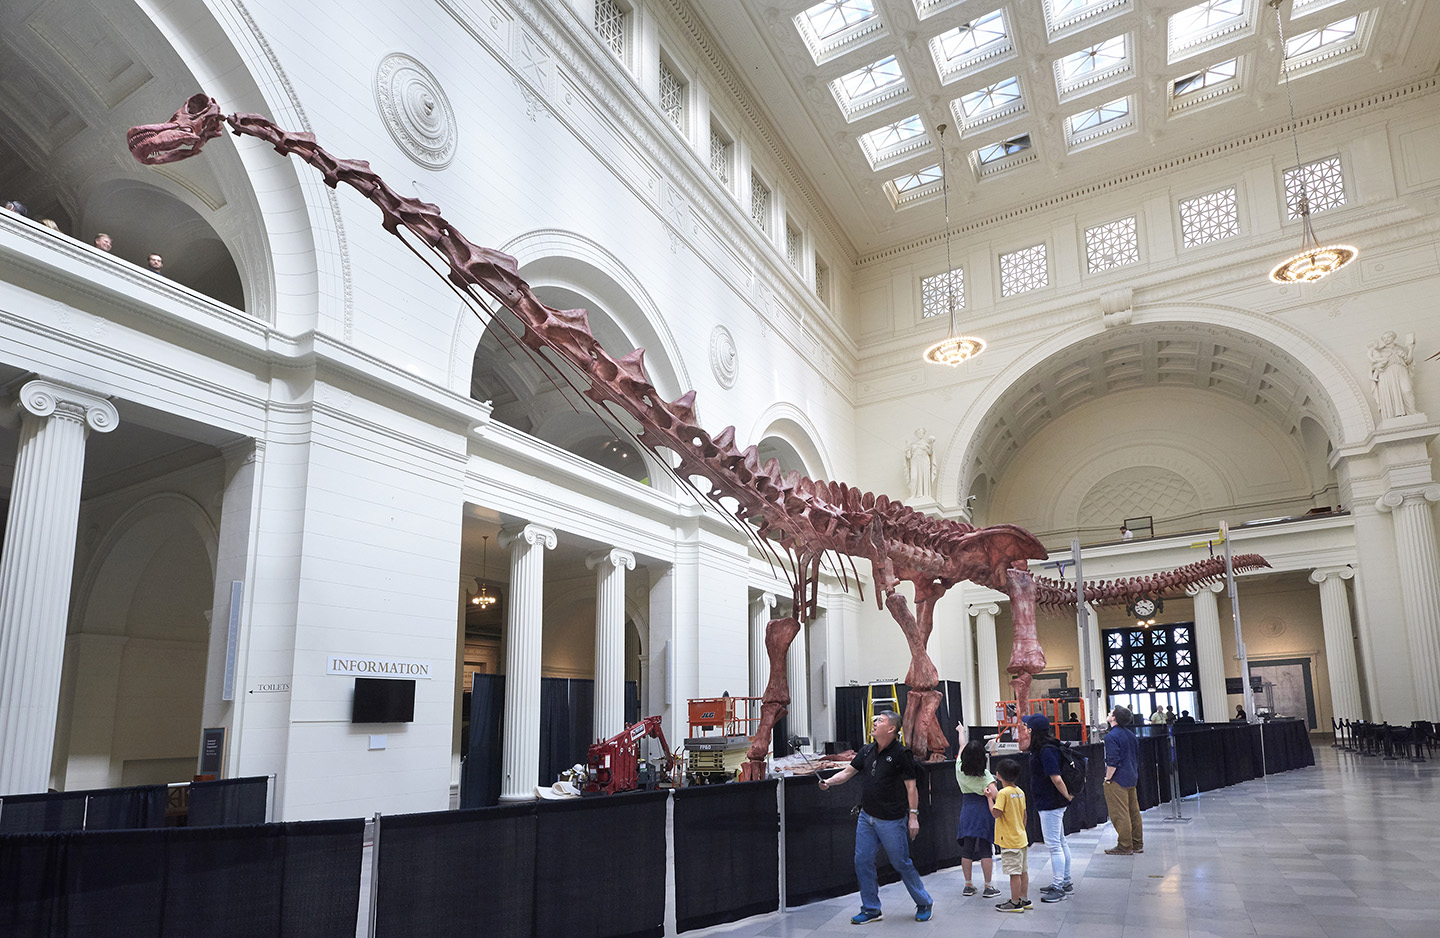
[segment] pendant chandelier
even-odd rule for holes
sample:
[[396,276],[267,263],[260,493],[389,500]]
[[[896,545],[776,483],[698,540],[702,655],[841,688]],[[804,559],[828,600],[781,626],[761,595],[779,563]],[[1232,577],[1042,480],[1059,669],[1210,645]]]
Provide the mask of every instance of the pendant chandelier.
[[1312,223],[1305,168],[1301,163],[1298,142],[1298,130],[1291,93],[1288,55],[1280,6],[1283,0],[1267,0],[1274,11],[1278,27],[1283,81],[1289,107],[1291,135],[1295,153],[1298,185],[1298,212],[1302,222],[1301,252],[1275,266],[1270,272],[1269,279],[1280,284],[1316,282],[1345,266],[1358,256],[1358,249],[1348,245],[1321,245]]
[[483,581],[488,575],[488,536],[484,536],[482,550],[482,576],[480,583],[479,593],[472,597],[471,604],[482,610],[488,609],[495,604],[497,600],[496,596],[488,593],[488,589]]
[[955,302],[948,192],[948,170],[943,139],[948,125],[943,123],[938,125],[942,190],[944,203],[946,262],[944,277],[946,303],[949,314],[949,331],[945,339],[928,347],[923,354],[923,359],[929,363],[957,366],[979,354],[985,347],[985,341],[981,338],[960,335],[957,326],[957,307]]

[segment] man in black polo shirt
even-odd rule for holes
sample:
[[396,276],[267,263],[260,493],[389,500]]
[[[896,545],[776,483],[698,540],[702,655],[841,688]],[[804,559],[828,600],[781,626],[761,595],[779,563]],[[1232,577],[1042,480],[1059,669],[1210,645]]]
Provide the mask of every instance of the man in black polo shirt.
[[864,784],[856,832],[854,861],[862,902],[861,911],[851,919],[853,924],[865,924],[882,919],[876,868],[877,850],[882,847],[916,904],[916,921],[929,921],[933,904],[909,855],[908,843],[919,831],[917,779],[921,773],[912,752],[897,741],[901,718],[893,711],[884,711],[875,715],[872,727],[873,740],[860,751],[850,765],[828,779],[822,778],[819,783],[821,790],[843,783],[858,773],[863,775]]

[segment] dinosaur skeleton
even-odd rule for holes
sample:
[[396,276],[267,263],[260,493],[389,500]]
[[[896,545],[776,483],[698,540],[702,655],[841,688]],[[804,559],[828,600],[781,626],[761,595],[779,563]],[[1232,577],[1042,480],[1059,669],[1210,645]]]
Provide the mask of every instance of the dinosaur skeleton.
[[[666,403],[645,376],[642,348],[617,359],[607,353],[590,330],[586,310],[554,310],[537,299],[511,256],[469,242],[430,204],[395,193],[364,161],[340,160],[320,147],[312,134],[287,132],[255,113],[223,116],[213,99],[197,93],[166,123],[133,127],[126,136],[133,157],[153,166],[194,157],[228,125],[235,133],[268,141],[282,155],[295,155],[319,171],[331,189],[344,182],[378,206],[383,227],[429,264],[410,241],[415,238],[443,262],[443,276],[478,315],[484,313],[541,361],[554,365],[542,352],[557,357],[583,375],[583,387],[572,384],[598,414],[614,420],[613,405],[640,426],[632,438],[660,459],[682,484],[732,518],[764,555],[780,561],[792,588],[792,614],[769,621],[764,639],[771,666],[758,724],[741,777],[763,778],[772,729],[790,701],[784,666],[788,647],[815,610],[821,564],[828,562],[847,584],[846,562],[855,557],[871,561],[877,597],[903,630],[912,655],[903,728],[909,745],[923,757],[942,758],[947,743],[936,716],[940,700],[937,671],[926,650],[936,602],[955,584],[966,580],[1004,592],[1011,598],[1015,635],[1007,671],[1022,707],[1033,675],[1046,667],[1035,624],[1036,603],[1054,609],[1075,603],[1074,589],[1061,582],[1032,576],[1026,562],[1047,559],[1046,550],[1032,533],[1009,523],[979,528],[962,522],[932,518],[881,495],[780,470],[777,459],[761,464],[755,446],[739,449],[732,426],[712,436],[697,423],[693,391]],[[1086,585],[1086,602],[1113,604],[1175,591],[1223,574],[1211,561],[1152,577]],[[1236,570],[1269,565],[1256,555],[1235,558]],[[902,581],[913,584],[916,610],[897,589]],[[498,316],[492,302],[514,316]]]

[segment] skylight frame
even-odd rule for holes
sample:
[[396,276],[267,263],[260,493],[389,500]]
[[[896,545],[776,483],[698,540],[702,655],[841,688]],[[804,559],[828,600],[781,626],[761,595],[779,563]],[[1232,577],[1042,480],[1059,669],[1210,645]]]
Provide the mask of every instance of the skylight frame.
[[[848,123],[882,106],[888,106],[909,93],[910,85],[898,55],[892,54],[857,68],[831,81],[828,85]],[[892,68],[895,76],[853,95],[846,83],[857,84],[874,75],[888,73]]]
[[[1287,37],[1283,70],[1293,76],[1338,63],[1362,55],[1371,31],[1372,12],[1366,10],[1318,27]],[[1291,52],[1312,36],[1323,33],[1351,20],[1355,21],[1353,31],[1348,34],[1303,51]]]
[[[1039,154],[1031,132],[1010,135],[1005,138],[970,151],[967,158],[973,172],[977,180],[998,174],[1038,160]],[[1003,147],[1007,152],[995,152],[995,147]]]
[[938,163],[886,180],[883,187],[894,208],[898,210],[908,205],[928,199],[939,194],[943,185],[943,171]]
[[809,14],[816,8],[830,4],[817,3],[799,12],[792,18],[792,22],[816,65],[821,65],[852,49],[888,34],[884,18],[872,1],[873,14],[824,36],[819,35]]
[[1137,124],[1137,104],[1134,95],[1126,95],[1065,117],[1064,126],[1068,149],[1072,152],[1093,144],[1104,138],[1135,128]]
[[1129,12],[1132,6],[1131,0],[1041,0],[1048,41],[1053,41],[1065,35],[1087,29],[1113,17]]
[[[1204,0],[1169,16],[1166,23],[1166,44],[1169,63],[1177,62],[1254,33],[1257,25],[1257,6],[1260,0]],[[1220,13],[1218,17],[1202,25],[1190,29],[1180,36],[1176,35],[1176,21],[1189,16],[1204,15],[1208,12]]]
[[[899,121],[894,121],[861,135],[858,142],[872,170],[877,171],[905,159],[933,146],[933,139],[920,114],[916,113]],[[892,131],[897,133],[896,138],[887,144],[876,137]],[[911,128],[919,131],[900,136],[898,131]]]
[[[999,8],[945,31],[931,38],[928,45],[932,60],[942,84],[949,83],[964,74],[994,62],[1014,51],[1013,31],[1003,8]],[[968,52],[951,57],[946,51],[947,40],[965,28],[980,25],[990,26],[998,22],[999,35],[975,47]]]
[[[1052,65],[1059,101],[1065,102],[1078,96],[1130,78],[1134,73],[1134,55],[1135,45],[1133,35],[1127,32],[1100,41],[1069,55],[1055,59]],[[1067,78],[1065,73],[1070,64],[1081,61],[1081,57],[1088,53],[1097,60],[1102,52],[1109,57],[1108,64],[1080,69]],[[1117,58],[1113,50],[1117,43],[1122,51]]]
[[[1249,71],[1248,56],[1238,55],[1232,58],[1196,69],[1190,69],[1168,82],[1165,88],[1170,116],[1199,109],[1222,100],[1243,90]],[[1176,84],[1180,81],[1208,74],[1210,75],[1195,88],[1176,94]],[[1220,71],[1226,66],[1233,66],[1233,74],[1226,76]]]
[[[1023,77],[1019,75],[1014,75],[970,92],[951,101],[951,111],[962,136],[975,133],[1025,113],[1027,108]],[[998,103],[969,112],[966,107],[966,99],[975,99],[977,104],[979,96],[988,95],[998,99]]]

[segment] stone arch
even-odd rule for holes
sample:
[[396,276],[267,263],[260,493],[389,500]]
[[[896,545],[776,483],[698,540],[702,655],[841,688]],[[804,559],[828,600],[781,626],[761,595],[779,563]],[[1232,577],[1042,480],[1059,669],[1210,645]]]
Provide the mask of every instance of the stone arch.
[[820,440],[820,436],[814,424],[800,408],[788,402],[777,402],[766,409],[756,421],[750,439],[761,449],[763,462],[766,441],[779,441],[794,452],[802,463],[801,471],[812,479],[834,480],[833,463]]
[[[1316,390],[1311,417],[1324,430],[1335,448],[1363,441],[1376,428],[1369,402],[1355,374],[1333,353],[1310,336],[1282,321],[1230,307],[1201,304],[1163,304],[1136,308],[1131,325],[1120,328],[1136,335],[1145,330],[1173,330],[1195,335],[1204,334],[1247,343],[1288,362]],[[1107,333],[1097,317],[1061,331],[1034,345],[989,382],[966,410],[942,453],[939,496],[942,504],[957,504],[978,474],[994,475],[978,458],[983,439],[994,427],[997,413],[1008,394],[1042,372],[1074,346]]]

